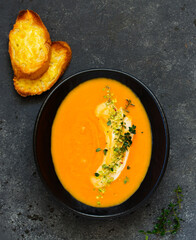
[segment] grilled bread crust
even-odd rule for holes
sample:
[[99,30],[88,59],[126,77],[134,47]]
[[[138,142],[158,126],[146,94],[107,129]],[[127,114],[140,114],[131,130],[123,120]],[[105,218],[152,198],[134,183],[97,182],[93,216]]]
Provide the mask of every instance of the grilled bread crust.
[[35,79],[40,77],[48,70],[51,54],[51,41],[50,36],[46,28],[38,14],[30,10],[22,10],[19,14],[17,18],[13,28],[9,34],[9,52],[12,66],[14,71],[14,75],[19,78],[24,77],[22,78]]
[[24,97],[32,95],[39,95],[44,92],[50,89],[64,72],[70,62],[72,56],[72,52],[70,47],[66,42],[60,41],[56,41],[58,42],[52,42],[51,51],[51,57],[48,70],[39,78],[35,80],[14,77],[13,82],[14,80],[14,86],[16,90],[20,95]]

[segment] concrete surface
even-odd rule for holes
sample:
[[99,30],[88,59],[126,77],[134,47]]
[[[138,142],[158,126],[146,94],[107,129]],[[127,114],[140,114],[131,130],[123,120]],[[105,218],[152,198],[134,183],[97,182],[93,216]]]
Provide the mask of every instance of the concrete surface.
[[[195,95],[196,81],[196,0],[165,1],[159,0],[120,0],[57,0],[51,1],[47,0],[15,1],[5,0],[0,2],[0,95],[1,99],[0,116],[0,232],[7,234],[8,239],[73,240],[130,239],[139,240],[145,238],[137,231],[151,229],[155,220],[162,208],[166,206],[172,197],[174,188],[179,184],[183,188],[184,196],[184,201],[182,205],[182,217],[185,221],[177,235],[164,237],[162,239],[189,240],[196,239],[195,223],[196,219],[196,194],[195,190],[196,170],[195,148],[196,138],[196,99]],[[49,92],[36,97],[22,98],[14,90],[12,80],[13,75],[8,54],[8,35],[14,23],[19,10],[28,8],[36,11],[41,17],[48,29],[52,40],[65,40],[71,45],[73,56],[70,66],[59,81],[76,72],[91,68],[111,68],[121,70],[133,74],[144,82],[155,94],[160,101],[166,114],[170,130],[171,148],[168,166],[164,177],[159,187],[146,205],[142,207],[135,213],[118,218],[103,220],[94,220],[75,215],[72,211],[63,208],[46,190],[39,177],[34,163],[32,139],[34,124],[39,108]],[[153,237],[149,239],[160,239]]]

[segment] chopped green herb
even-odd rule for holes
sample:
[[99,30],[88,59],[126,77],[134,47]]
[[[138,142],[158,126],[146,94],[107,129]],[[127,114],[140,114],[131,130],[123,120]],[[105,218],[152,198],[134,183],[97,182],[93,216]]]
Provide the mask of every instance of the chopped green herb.
[[103,151],[105,156],[107,153],[108,149],[104,149]]
[[102,167],[104,169],[108,168],[109,167],[105,164],[103,164]]
[[98,177],[99,177],[99,173],[95,173],[95,176]]
[[114,148],[114,151],[117,152],[119,151],[119,148],[115,147],[117,148]]
[[127,166],[127,170],[131,169],[130,168],[130,166]]
[[111,178],[107,179],[107,183],[110,183],[114,181],[114,178],[113,177],[109,177]]
[[124,180],[124,184],[126,184],[129,180],[129,179],[126,175],[126,178]]
[[132,125],[132,127],[129,127],[129,132],[133,134],[136,134],[136,129],[135,131],[136,127],[135,125]]
[[105,193],[105,188],[99,188],[98,191],[102,193]]
[[125,122],[121,122],[121,126],[126,129],[126,123]]
[[112,125],[111,124],[111,120],[108,120],[107,125],[108,126]]
[[101,148],[97,148],[96,151],[97,152],[101,151]]

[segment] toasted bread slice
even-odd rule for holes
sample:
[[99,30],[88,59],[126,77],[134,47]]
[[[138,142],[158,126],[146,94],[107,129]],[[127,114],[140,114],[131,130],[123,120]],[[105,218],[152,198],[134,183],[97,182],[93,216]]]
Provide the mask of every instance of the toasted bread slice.
[[19,13],[13,28],[9,34],[9,52],[11,61],[15,76],[19,78],[23,77],[24,78],[34,79],[38,78],[42,76],[44,72],[46,72],[49,66],[51,51],[51,41],[50,36],[46,28],[38,14],[30,10],[24,10]]
[[21,96],[25,97],[31,95],[38,95],[50,89],[56,82],[62,74],[63,74],[71,59],[72,53],[70,46],[65,42],[62,41],[52,42],[51,53],[51,58],[48,70],[42,75],[42,77],[35,80],[14,77],[13,82],[14,80],[14,86],[16,90]]

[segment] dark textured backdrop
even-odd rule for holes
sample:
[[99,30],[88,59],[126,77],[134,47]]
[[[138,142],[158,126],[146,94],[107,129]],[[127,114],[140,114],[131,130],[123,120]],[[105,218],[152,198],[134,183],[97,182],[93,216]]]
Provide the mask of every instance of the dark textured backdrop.
[[[128,239],[139,240],[145,237],[137,232],[141,229],[151,229],[154,221],[163,207],[167,205],[173,195],[173,190],[179,183],[182,187],[184,192],[184,201],[182,207],[182,216],[185,221],[179,233],[172,239],[187,240],[196,240],[195,224],[196,220],[195,212],[196,200],[195,184],[196,176],[195,152],[196,132],[196,110],[195,106],[196,68],[196,0],[165,1],[159,0],[66,0],[34,0],[30,1],[16,0],[1,0],[0,5],[0,93],[1,101],[0,118],[0,229],[13,239],[68,240]],[[94,220],[75,215],[72,211],[62,208],[46,190],[39,178],[34,162],[32,140],[34,124],[38,111],[48,92],[39,96],[24,98],[20,97],[14,90],[12,80],[13,73],[11,67],[7,49],[8,45],[8,35],[20,10],[29,8],[36,11],[41,17],[49,31],[52,40],[63,40],[69,43],[73,52],[73,56],[71,64],[59,81],[76,72],[91,68],[111,68],[121,70],[132,74],[139,78],[153,91],[160,101],[168,120],[171,142],[171,150],[167,169],[164,178],[155,193],[148,201],[147,205],[141,208],[135,213],[118,218],[107,220]],[[162,239],[171,239],[169,236]]]

